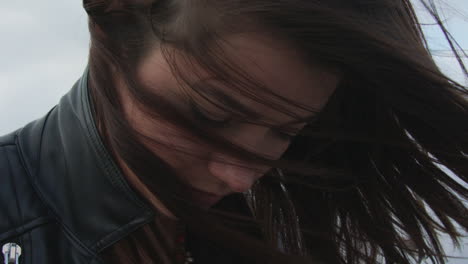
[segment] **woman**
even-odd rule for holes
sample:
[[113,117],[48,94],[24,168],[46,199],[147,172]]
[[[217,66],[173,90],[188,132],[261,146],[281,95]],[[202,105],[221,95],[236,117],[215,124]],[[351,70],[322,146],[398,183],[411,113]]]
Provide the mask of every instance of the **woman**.
[[[242,1],[236,0],[84,0],[84,7],[89,16],[91,43],[88,67],[70,92],[44,117],[0,139],[1,208],[0,237],[7,258],[32,263],[409,263],[424,261],[446,263],[437,231],[447,233],[456,243],[461,236],[454,225],[468,229],[467,207],[462,202],[468,198],[467,134],[468,130],[466,88],[442,74],[432,59],[410,2],[406,0],[353,1],[257,0]],[[425,7],[438,19],[432,4]]]

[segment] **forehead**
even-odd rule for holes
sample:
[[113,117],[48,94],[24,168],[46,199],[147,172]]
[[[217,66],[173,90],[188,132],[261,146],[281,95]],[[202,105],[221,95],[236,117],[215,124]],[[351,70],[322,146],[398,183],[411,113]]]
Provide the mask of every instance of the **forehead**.
[[[268,90],[280,96],[291,100],[297,104],[302,105],[310,109],[321,109],[324,105],[329,97],[336,87],[338,80],[338,76],[319,67],[306,63],[304,57],[296,50],[283,42],[274,40],[265,36],[242,34],[237,34],[226,37],[226,53],[231,61],[239,66],[255,79],[266,86]],[[218,88],[259,112],[264,113],[270,113],[273,115],[280,115],[277,111],[272,109],[245,96],[234,93],[235,90],[219,85]],[[309,111],[286,104],[287,108],[303,117],[312,115]],[[275,100],[274,96],[269,98],[269,100]],[[286,103],[278,100],[278,103],[284,104]],[[217,83],[214,79],[210,83]]]
[[[233,34],[223,38],[222,46],[227,59],[243,70],[256,81],[262,84],[270,92],[290,100],[295,104],[291,105],[267,93],[263,93],[260,88],[254,91],[254,96],[262,98],[259,103],[245,95],[240,94],[234,89],[223,85],[195,64],[185,65],[186,61],[178,61],[181,69],[187,69],[184,74],[196,89],[198,82],[198,87],[209,87],[216,89],[230,97],[274,123],[282,124],[291,121],[291,117],[261,103],[265,101],[272,102],[283,106],[289,111],[303,118],[311,116],[314,110],[320,110],[325,104],[328,98],[333,92],[338,81],[338,77],[325,69],[306,63],[304,57],[292,47],[282,42],[263,35],[243,34]],[[157,92],[165,93],[176,102],[184,93],[181,88],[182,83],[178,83],[172,74],[167,63],[163,58],[160,51],[156,49],[143,61],[140,71],[140,77],[146,85]],[[194,67],[197,72],[196,76],[193,71]],[[299,107],[303,105],[306,109]]]

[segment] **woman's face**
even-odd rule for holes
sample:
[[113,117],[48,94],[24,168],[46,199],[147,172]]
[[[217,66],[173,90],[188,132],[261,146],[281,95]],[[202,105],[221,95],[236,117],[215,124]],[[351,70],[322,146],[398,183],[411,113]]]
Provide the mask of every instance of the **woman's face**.
[[[190,195],[193,200],[206,207],[212,206],[224,196],[236,192],[243,192],[249,189],[253,183],[265,174],[270,168],[243,161],[238,161],[215,150],[196,142],[190,135],[165,122],[156,122],[150,119],[136,107],[123,88],[123,104],[127,117],[135,127],[145,134],[174,146],[182,147],[190,153],[195,153],[207,158],[208,162],[162,146],[150,147],[157,155],[174,167],[184,183],[194,188]],[[263,83],[275,93],[313,109],[321,109],[337,86],[338,76],[321,69],[306,65],[299,54],[284,44],[265,37],[238,34],[226,38],[231,45],[227,50],[227,55],[257,80]],[[279,131],[269,127],[246,123],[233,122],[226,128],[216,128],[223,136],[246,149],[269,158],[279,158],[289,146],[289,140]],[[190,117],[207,126],[211,125],[198,117],[183,94],[182,89],[169,69],[159,50],[155,50],[142,63],[138,73],[141,82],[156,93],[164,96]],[[237,93],[234,93],[213,80],[204,80],[208,75],[199,78],[193,77],[193,82],[197,82],[204,89],[203,82],[209,82],[217,87],[215,94],[223,94],[232,100],[228,101],[211,93],[206,95],[227,105],[229,101],[241,104],[247,109],[258,114],[260,119],[279,125],[294,121],[293,117],[270,108]],[[190,96],[205,117],[217,120],[229,119],[228,115],[189,89],[183,89],[191,92]],[[313,113],[283,102],[286,108],[302,117],[310,117]],[[216,157],[238,164],[257,169],[256,171],[215,161]],[[296,129],[302,129],[306,123],[298,123],[290,126]],[[183,136],[175,137],[174,132]]]

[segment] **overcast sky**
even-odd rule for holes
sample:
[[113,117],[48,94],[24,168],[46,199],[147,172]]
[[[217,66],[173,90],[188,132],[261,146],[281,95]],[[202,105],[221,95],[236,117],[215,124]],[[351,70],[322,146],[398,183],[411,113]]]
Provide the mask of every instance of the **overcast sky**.
[[[47,113],[71,87],[81,75],[87,62],[87,54],[89,42],[86,14],[83,9],[81,0],[44,0],[40,1],[22,0],[0,2],[0,117],[0,135],[10,132]],[[449,30],[464,49],[468,49],[468,0],[443,0],[450,6],[445,6],[442,10]],[[451,77],[466,84],[456,61],[450,57],[435,57],[440,68]],[[448,50],[448,46],[436,26],[424,26],[432,49]],[[459,256],[468,257],[468,238],[462,243],[466,246],[462,252],[448,250],[449,254]],[[449,264],[467,264],[468,260],[452,259]],[[433,22],[423,13],[418,13],[423,22]],[[445,243],[448,249],[450,243]]]

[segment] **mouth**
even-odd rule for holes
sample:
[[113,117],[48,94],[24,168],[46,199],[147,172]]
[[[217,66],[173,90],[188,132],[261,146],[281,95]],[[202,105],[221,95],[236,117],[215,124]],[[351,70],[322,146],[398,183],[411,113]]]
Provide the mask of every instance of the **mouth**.
[[186,188],[187,197],[195,203],[200,205],[205,208],[209,208],[217,203],[226,196],[235,193],[242,193],[248,191],[258,179],[259,179],[266,173],[255,173],[254,175],[250,175],[245,177],[240,177],[237,174],[235,178],[231,178],[228,182],[226,179],[220,179],[220,182],[222,182],[223,188],[222,194],[218,194],[203,190],[196,187],[190,184],[183,184]]
[[204,207],[210,207],[215,204],[223,198],[224,196],[204,191],[199,189],[192,186],[188,186],[187,185],[188,189],[189,198],[196,203],[199,204]]

